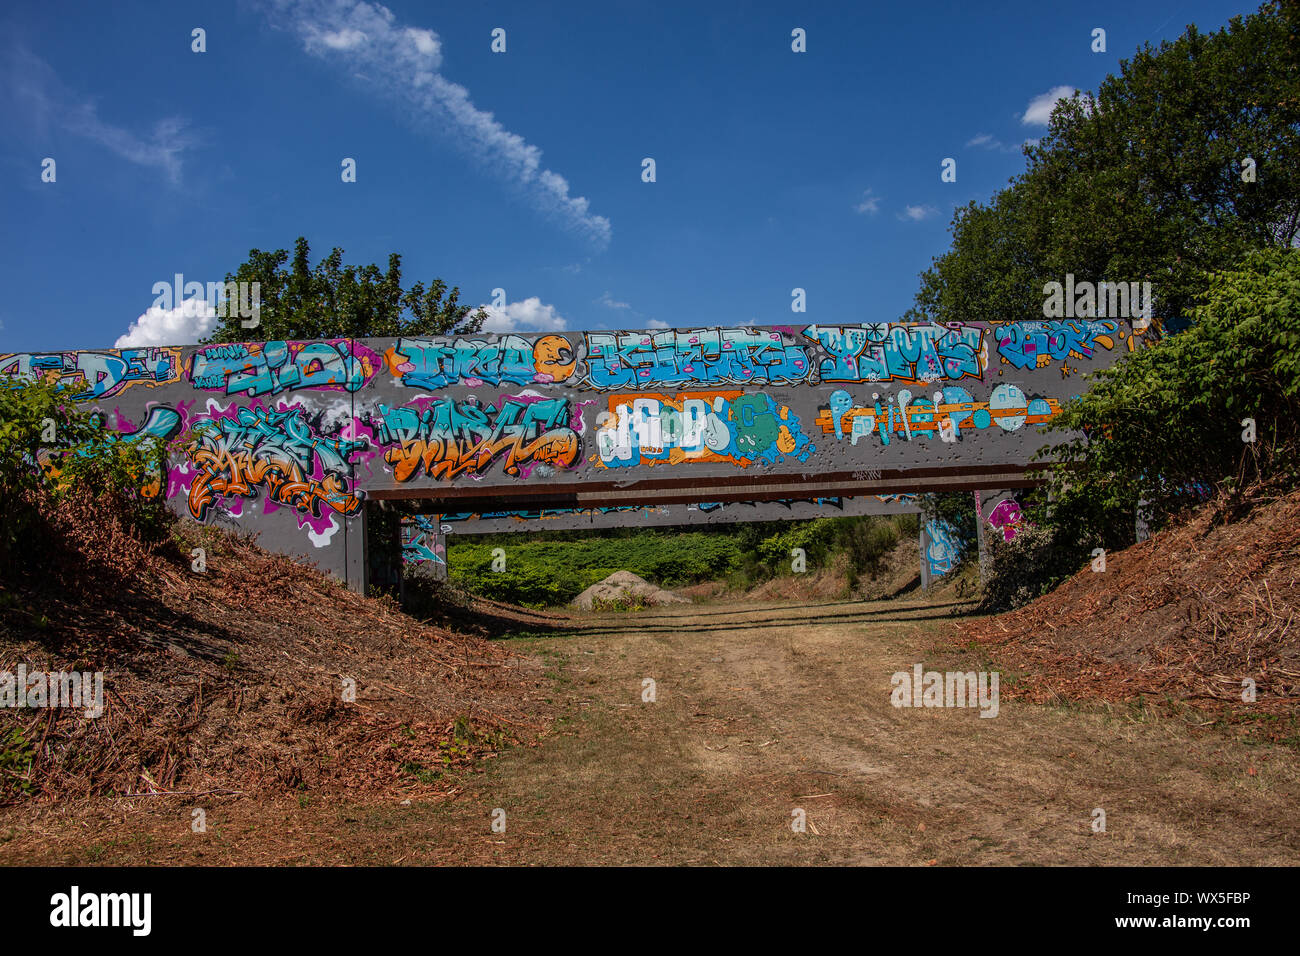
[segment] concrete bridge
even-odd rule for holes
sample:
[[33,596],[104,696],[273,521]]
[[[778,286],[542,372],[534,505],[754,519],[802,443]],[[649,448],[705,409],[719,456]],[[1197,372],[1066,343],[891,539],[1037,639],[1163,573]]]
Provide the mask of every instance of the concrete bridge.
[[103,412],[108,426],[128,435],[191,438],[169,461],[167,500],[189,519],[257,531],[264,546],[314,562],[358,590],[390,577],[401,546],[395,533],[375,533],[381,511],[449,515],[594,515],[610,521],[658,522],[656,509],[720,508],[758,520],[808,516],[806,502],[835,500],[863,508],[925,491],[1023,489],[1031,456],[1046,442],[1038,429],[1084,388],[1082,374],[1107,366],[1140,344],[1144,331],[1123,319],[1071,319],[990,324],[877,323],[322,340],[9,354],[0,356],[0,375],[22,377],[53,372],[76,401]]

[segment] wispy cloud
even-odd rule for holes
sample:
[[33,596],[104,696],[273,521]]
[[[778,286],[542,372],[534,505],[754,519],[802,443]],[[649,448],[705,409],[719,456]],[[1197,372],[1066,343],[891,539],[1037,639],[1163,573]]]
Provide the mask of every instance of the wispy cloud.
[[1031,100],[1021,118],[1022,124],[1029,125],[1048,126],[1051,114],[1057,102],[1070,97],[1077,91],[1073,86],[1061,85],[1055,87]]
[[873,189],[868,189],[864,191],[861,199],[854,207],[855,211],[860,214],[867,215],[874,215],[879,211],[880,201],[879,197],[875,196]]
[[1032,145],[1037,140],[1026,140],[1021,143],[1008,144],[988,133],[980,133],[965,143],[967,148],[980,148],[988,150],[1009,153],[1019,153],[1024,145]]
[[592,213],[587,198],[571,195],[569,182],[561,175],[541,166],[541,150],[503,127],[491,113],[475,107],[466,88],[441,76],[441,40],[433,30],[400,25],[387,7],[362,0],[264,0],[273,24],[296,35],[310,54],[336,64],[399,102],[418,124],[435,120],[453,130],[451,138],[471,156],[486,158],[503,178],[522,190],[543,213],[556,216],[603,248],[610,240],[612,232],[609,219]]
[[600,298],[595,300],[600,304],[612,309],[623,310],[629,310],[631,307],[629,303],[615,300],[607,290]]
[[898,219],[906,221],[921,221],[929,218],[937,214],[938,210],[934,207],[930,205],[908,205],[904,207],[903,212],[899,214]]
[[10,50],[10,90],[13,97],[29,111],[34,122],[43,128],[56,127],[100,145],[119,157],[134,164],[161,170],[172,184],[181,183],[184,152],[198,145],[199,139],[188,127],[188,122],[179,116],[158,120],[149,135],[143,136],[100,117],[98,105],[92,100],[78,94],[63,83],[47,63],[26,49],[15,47]]

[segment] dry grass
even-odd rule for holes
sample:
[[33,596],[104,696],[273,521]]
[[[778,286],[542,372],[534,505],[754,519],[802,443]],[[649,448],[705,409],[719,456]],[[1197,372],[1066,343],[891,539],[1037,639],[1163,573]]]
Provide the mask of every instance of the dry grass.
[[[0,669],[105,671],[106,711],[96,720],[69,710],[0,710],[0,741],[17,728],[36,759],[3,775],[0,799],[23,800],[115,795],[225,792],[422,791],[437,787],[439,774],[543,729],[548,721],[534,705],[536,675],[498,644],[412,621],[388,602],[362,598],[311,568],[263,551],[246,539],[193,526],[177,526],[180,537],[153,549],[130,548],[129,574],[110,575],[111,561],[96,560],[101,572],[35,589],[5,592],[0,627]],[[74,554],[108,555],[123,543],[114,539],[80,543]],[[190,548],[207,549],[207,572],[191,571]],[[344,701],[345,680],[355,682],[355,701]]]
[[[1038,701],[1071,700],[1127,701],[1143,697],[1189,703],[1227,721],[1272,722],[1271,736],[1295,738],[1300,709],[1300,491],[1278,498],[1258,498],[1231,507],[1225,498],[1203,509],[1189,521],[1122,552],[1109,554],[1103,574],[1085,569],[1052,592],[1018,611],[965,623],[962,634],[1003,665],[1026,676],[1011,692]],[[1258,698],[1253,703],[1242,700],[1243,679],[1254,680]]]
[[[843,602],[806,593],[793,603],[681,606],[566,620],[484,605],[485,630],[549,631],[494,643],[413,622],[388,605],[360,599],[308,570],[233,539],[211,538],[208,575],[192,575],[185,558],[145,555],[149,572],[118,587],[8,607],[0,662],[107,663],[115,691],[108,716],[95,723],[41,714],[23,725],[41,734],[40,795],[0,809],[0,858],[12,863],[513,864],[1295,864],[1300,861],[1300,775],[1295,748],[1264,732],[1244,741],[1193,711],[1121,703],[1132,689],[1197,693],[1210,674],[1250,666],[1270,679],[1260,689],[1286,702],[1293,685],[1277,680],[1295,649],[1289,629],[1299,498],[1262,507],[1236,526],[1204,521],[1110,560],[1107,574],[1073,580],[1054,603],[972,623],[994,639],[953,641],[971,608],[948,591],[890,602]],[[972,709],[920,710],[890,707],[890,676],[913,666],[978,671],[992,655],[1003,671],[999,717],[984,720]],[[356,677],[358,703],[337,703],[339,681]],[[1092,832],[1095,809],[1107,813],[1106,833]],[[193,832],[193,810],[204,809],[208,828]],[[806,813],[806,832],[790,828],[795,810]],[[507,815],[504,833],[490,828],[497,808]],[[656,701],[642,699],[646,678],[655,680]],[[1203,594],[1199,615],[1184,600]]]
[[[510,640],[511,648],[543,668],[543,692],[560,714],[552,734],[450,775],[446,789],[402,803],[402,795],[371,792],[354,798],[211,797],[165,806],[146,800],[78,801],[24,814],[0,813],[4,858],[18,862],[537,864],[1294,864],[1300,861],[1300,779],[1292,751],[1270,744],[1247,746],[1215,731],[1125,710],[1111,713],[1004,701],[997,719],[980,719],[973,710],[898,710],[889,705],[890,675],[919,661],[968,609],[964,604],[905,602],[664,609],[582,618],[575,634]],[[207,807],[208,833],[191,833],[189,806]],[[1107,833],[1092,833],[1092,810],[1107,811]],[[657,702],[642,702],[642,680],[656,680]],[[795,808],[807,812],[807,832],[789,827]],[[492,832],[491,813],[506,811],[506,832]]]

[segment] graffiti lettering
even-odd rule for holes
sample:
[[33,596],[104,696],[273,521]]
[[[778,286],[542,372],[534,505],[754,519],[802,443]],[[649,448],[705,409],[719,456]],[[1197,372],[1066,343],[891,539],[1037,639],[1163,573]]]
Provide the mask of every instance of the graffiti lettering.
[[118,350],[35,353],[12,353],[0,356],[0,375],[16,378],[34,378],[51,373],[57,375],[61,387],[72,390],[71,400],[78,402],[96,400],[114,396],[134,385],[157,387],[180,381],[180,347],[149,347]]
[[368,349],[359,345],[354,349],[348,339],[305,343],[277,341],[264,343],[203,346],[193,356],[190,373],[191,384],[200,389],[224,391],[228,395],[241,394],[251,396],[274,395],[287,390],[310,389],[331,389],[355,392],[368,382],[376,370],[376,356]]
[[593,332],[587,334],[589,373],[588,384],[598,389],[635,388],[673,384],[792,384],[806,381],[810,365],[804,348],[785,344],[781,332],[738,328],[716,329],[668,330],[661,332]]
[[215,413],[192,428],[197,441],[189,449],[190,462],[197,470],[189,491],[189,511],[196,520],[205,520],[215,499],[227,496],[256,498],[256,488],[263,487],[269,501],[320,519],[322,506],[346,516],[359,512],[364,493],[352,490],[351,456],[369,445],[366,439],[328,439],[313,433],[299,405],[275,411],[260,407],[231,407],[225,413]]
[[975,326],[953,326],[893,323],[882,322],[856,326],[808,326],[803,334],[819,343],[832,357],[820,363],[821,380],[831,382],[891,382],[910,383],[978,377],[982,375],[986,362],[983,341],[983,329]]
[[430,477],[452,479],[462,474],[483,475],[495,460],[504,456],[503,471],[514,477],[528,477],[537,465],[568,469],[580,456],[580,433],[570,425],[572,413],[567,399],[545,399],[526,396],[502,396],[496,405],[483,406],[472,400],[418,399],[409,405],[393,408],[380,404],[376,427],[377,442],[388,447],[384,455],[398,482],[408,482],[422,472]]
[[419,514],[403,518],[401,524],[401,545],[403,562],[413,564],[424,562],[440,565],[446,565],[445,544],[440,534],[440,516]]
[[507,335],[496,341],[458,339],[453,342],[443,342],[427,339],[401,339],[385,354],[388,367],[408,388],[439,389],[458,383],[470,385],[513,383],[517,384],[562,382],[571,375],[576,365],[568,339],[558,335],[543,336],[535,344],[518,335]]
[[[1048,366],[1051,362],[1073,358],[1083,360],[1091,359],[1098,348],[1112,349],[1125,337],[1121,323],[1112,319],[1097,320],[1033,321],[1013,323],[998,327],[993,333],[998,341],[998,351],[1002,361],[1022,370]],[[1072,371],[1067,365],[1063,370],[1063,376]],[[1130,349],[1135,347],[1130,336]]]
[[638,465],[675,464],[691,461],[722,461],[746,467],[753,463],[774,464],[791,455],[803,462],[816,450],[800,429],[799,420],[788,406],[778,404],[765,393],[726,392],[722,393],[684,393],[675,399],[662,396],[614,396],[609,399],[611,414],[602,415],[602,426],[597,433],[598,460],[606,467],[629,467]]

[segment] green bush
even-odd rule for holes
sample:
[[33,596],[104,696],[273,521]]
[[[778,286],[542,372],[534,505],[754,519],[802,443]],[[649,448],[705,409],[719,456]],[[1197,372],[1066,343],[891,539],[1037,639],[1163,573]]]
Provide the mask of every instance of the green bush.
[[0,385],[0,572],[7,576],[21,568],[30,573],[37,571],[30,548],[24,546],[34,536],[48,536],[50,522],[73,497],[94,501],[130,531],[147,540],[157,540],[170,520],[164,501],[166,447],[151,437],[136,441],[106,429],[100,414],[80,409],[71,402],[67,390],[51,377],[42,379],[7,381]]
[[[520,540],[501,535],[459,539],[452,535],[447,548],[452,583],[492,599],[538,607],[566,604],[585,589],[619,570],[627,570],[664,587],[678,587],[724,576],[738,566],[740,554],[732,537],[710,532],[675,533],[643,531],[635,536],[596,536],[566,540]],[[492,571],[493,550],[503,548],[506,554],[504,571]]]
[[775,567],[789,567],[793,559],[792,551],[797,548],[804,550],[809,569],[820,566],[828,555],[835,541],[838,531],[835,518],[818,518],[808,522],[793,522],[788,524],[785,530],[762,540],[754,551],[760,561]]
[[[828,565],[840,554],[845,554],[852,587],[860,574],[877,574],[882,558],[904,537],[917,535],[917,522],[914,514],[888,517],[835,517],[793,522],[776,521],[713,526],[703,530],[616,529],[598,532],[556,532],[544,538],[489,535],[449,539],[448,556],[452,584],[489,598],[536,607],[566,604],[591,585],[619,570],[627,570],[663,587],[671,588],[721,579],[734,589],[747,589],[776,576],[791,574],[792,550],[803,548],[809,572]],[[506,550],[505,570],[491,571],[495,548]]]
[[95,429],[87,416],[79,415],[52,377],[29,382],[7,380],[0,384],[0,552],[7,553],[29,537],[39,522],[37,503],[40,494],[52,491],[55,486],[54,470],[62,451],[92,439]]
[[22,727],[14,723],[0,733],[0,803],[15,797],[30,795],[35,789],[30,777],[32,764],[36,754],[34,745],[25,737]]
[[[1300,484],[1297,456],[1300,431],[1300,250],[1265,250],[1247,255],[1238,268],[1207,276],[1192,326],[1133,354],[1090,378],[1090,390],[1064,408],[1047,429],[1075,433],[1041,453],[1048,483],[1025,496],[1022,509],[1033,533],[1022,530],[1011,543],[995,547],[994,569],[985,586],[985,609],[1004,610],[1040,596],[1087,563],[1093,549],[1120,550],[1133,544],[1139,506],[1152,533],[1221,490],[1236,490],[1243,481],[1273,481],[1288,489]],[[1244,419],[1254,419],[1256,442],[1243,441]]]
[[[1044,451],[1050,483],[1047,492],[1029,496],[1028,520],[1060,529],[1060,540],[1075,540],[1081,557],[1094,544],[1115,550],[1132,544],[1139,501],[1153,531],[1223,487],[1234,487],[1242,480],[1280,480],[1293,488],[1299,478],[1296,455],[1300,406],[1300,250],[1262,250],[1247,257],[1238,268],[1209,275],[1191,328],[1130,355],[1112,367],[1090,377],[1090,390],[1064,408],[1048,429],[1075,433],[1071,438]],[[1256,442],[1243,442],[1244,418],[1255,420]]]
[[849,559],[849,571],[853,585],[860,574],[876,575],[880,570],[882,559],[897,545],[902,535],[897,525],[893,522],[875,520],[848,525],[842,530],[839,540]]

